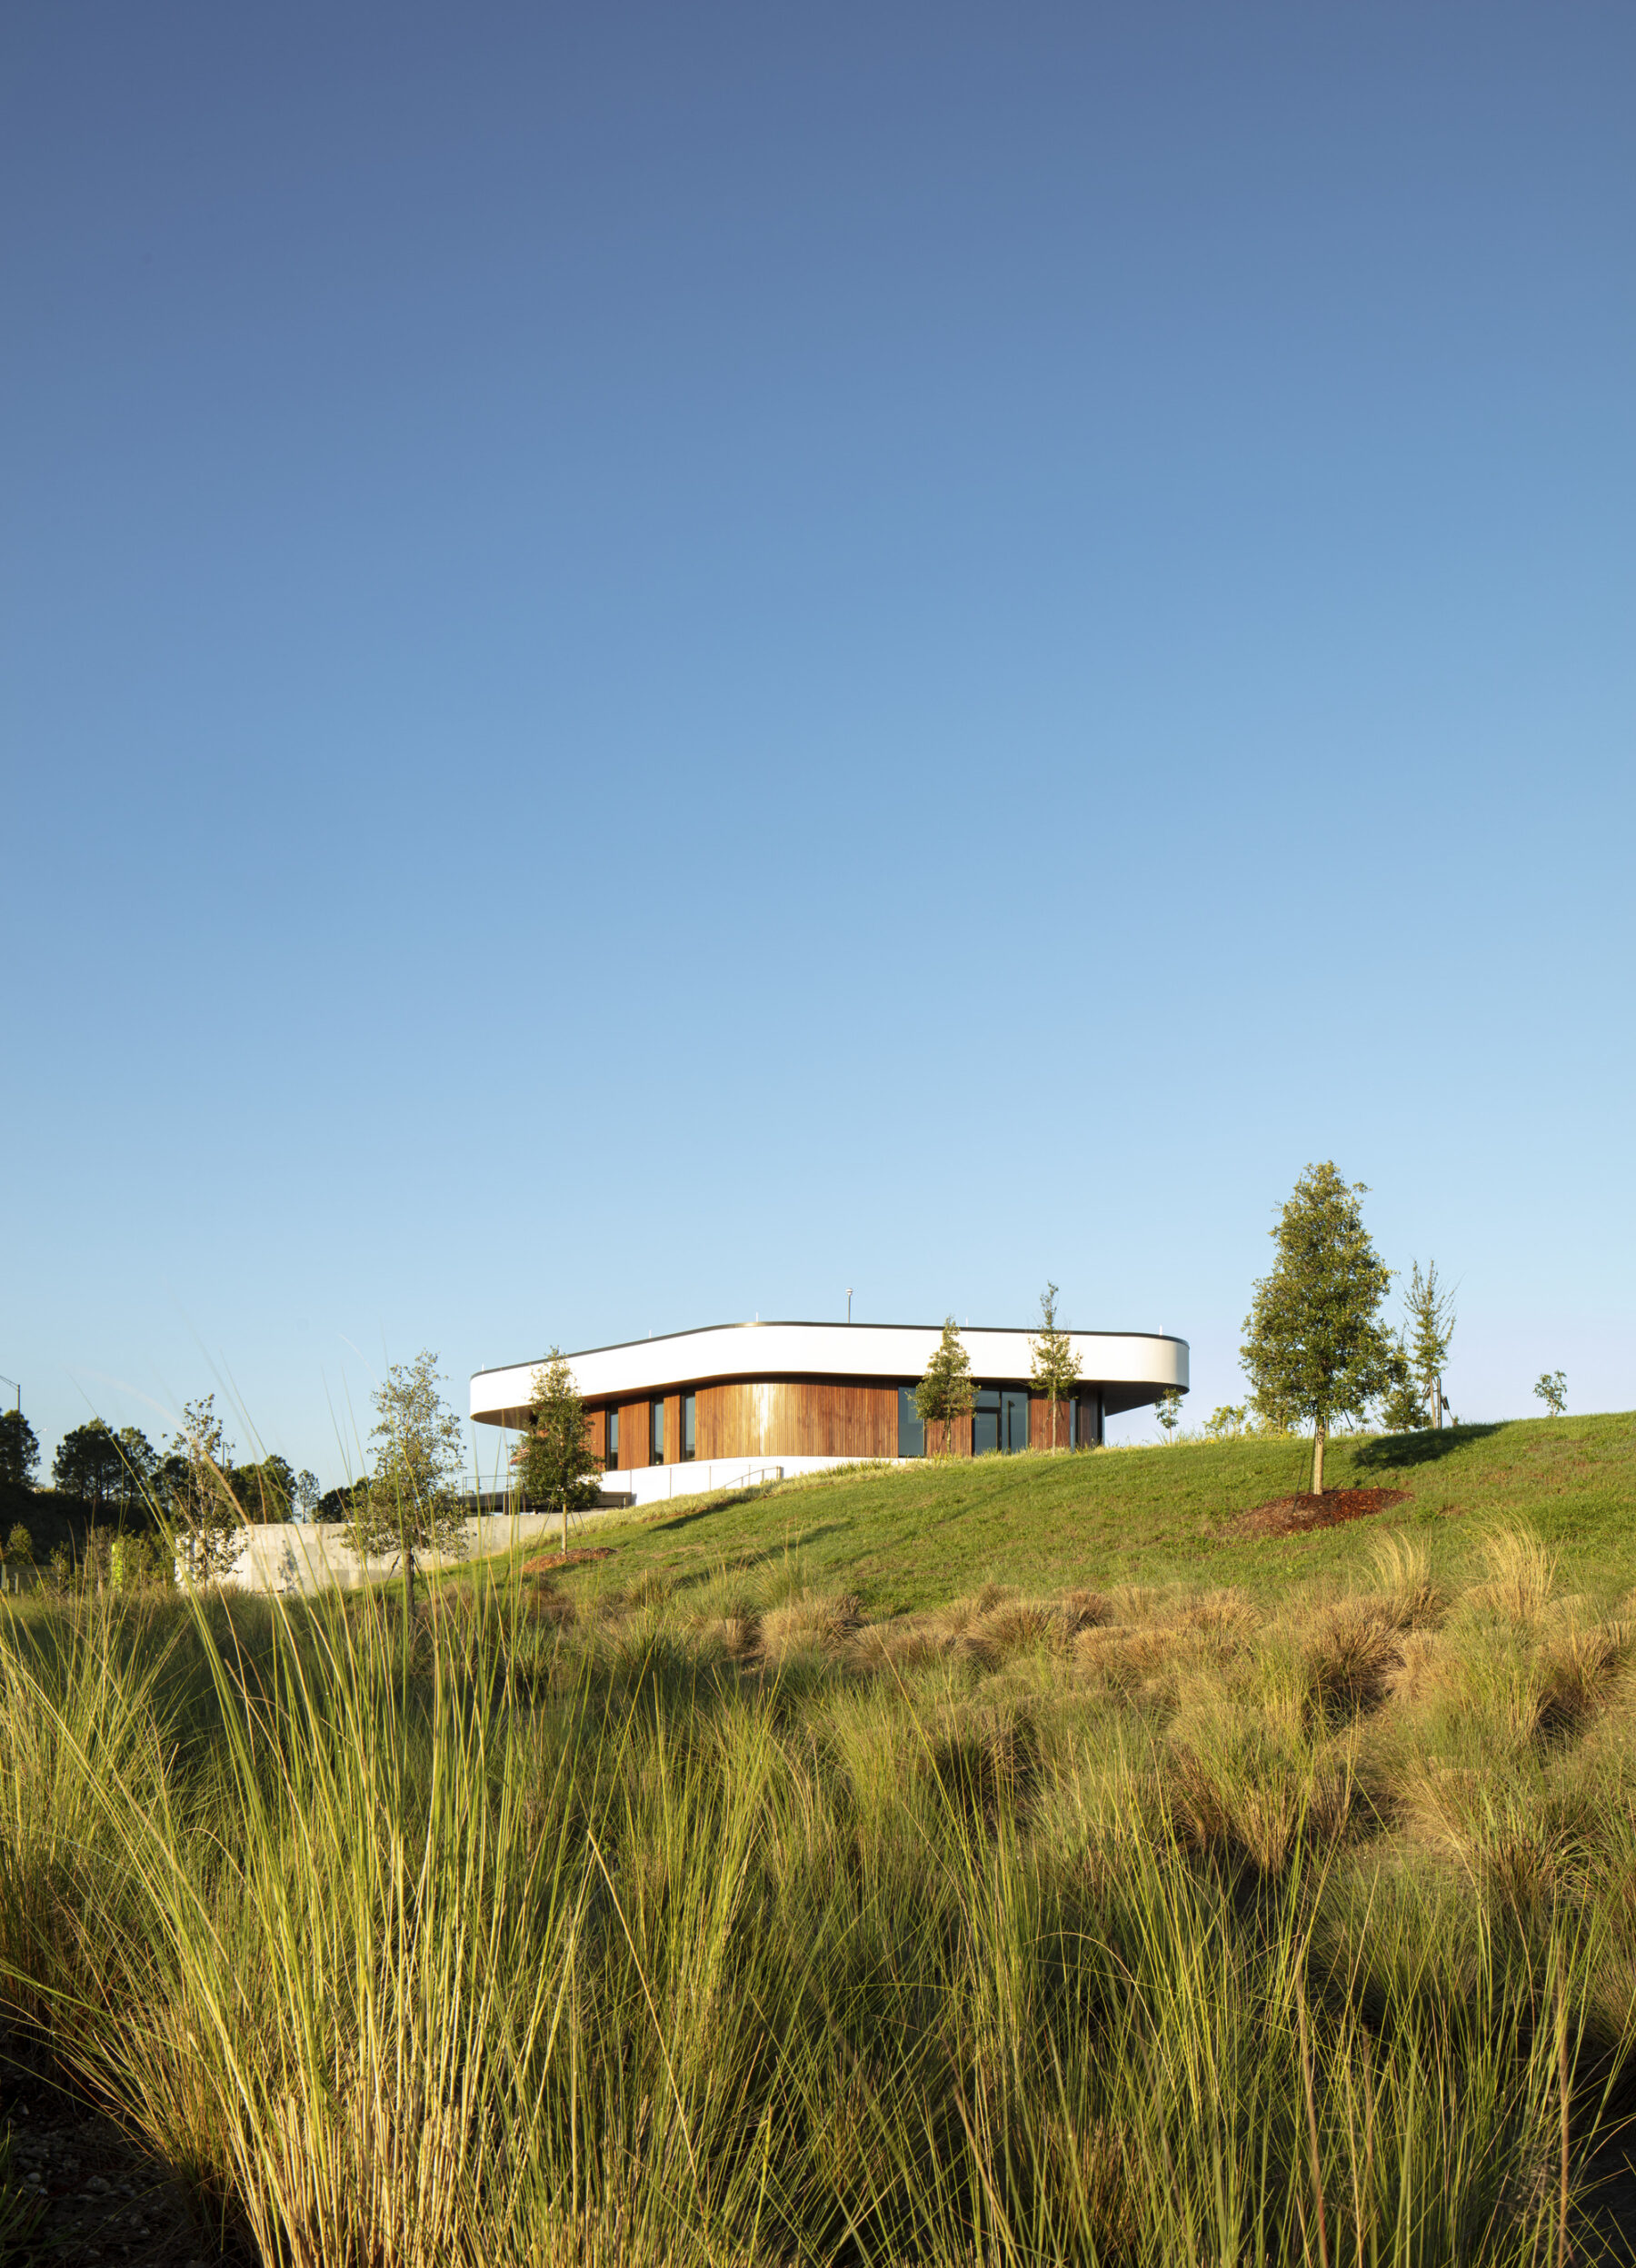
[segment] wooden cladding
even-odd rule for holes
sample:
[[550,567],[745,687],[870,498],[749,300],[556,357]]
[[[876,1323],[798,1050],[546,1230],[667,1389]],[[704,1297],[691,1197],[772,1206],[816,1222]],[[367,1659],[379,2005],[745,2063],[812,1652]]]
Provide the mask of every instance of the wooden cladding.
[[897,1446],[897,1388],[834,1381],[771,1381],[736,1383],[699,1388],[697,1398],[697,1455],[700,1459],[765,1456],[894,1457]]
[[[702,1461],[730,1458],[816,1457],[896,1459],[898,1453],[898,1386],[834,1380],[798,1379],[703,1384],[695,1389],[696,1459]],[[653,1397],[620,1401],[616,1471],[645,1467],[650,1463]],[[1030,1396],[1028,1434],[1031,1449],[1068,1448],[1073,1437],[1072,1410],[1067,1398],[1056,1405],[1054,1443],[1051,1405],[1044,1398]],[[683,1392],[664,1393],[663,1462],[682,1462]],[[587,1411],[587,1437],[594,1455],[606,1457],[606,1408]],[[1087,1447],[1094,1440],[1095,1392],[1081,1395],[1078,1441]],[[958,1457],[973,1455],[973,1426],[970,1415],[953,1423],[951,1450]],[[942,1427],[927,1427],[927,1452],[942,1453]]]
[[1054,1406],[1055,1439],[1052,1438],[1052,1406],[1047,1398],[1031,1396],[1029,1413],[1029,1447],[1032,1449],[1067,1448],[1073,1438],[1073,1411],[1068,1398],[1060,1399]]

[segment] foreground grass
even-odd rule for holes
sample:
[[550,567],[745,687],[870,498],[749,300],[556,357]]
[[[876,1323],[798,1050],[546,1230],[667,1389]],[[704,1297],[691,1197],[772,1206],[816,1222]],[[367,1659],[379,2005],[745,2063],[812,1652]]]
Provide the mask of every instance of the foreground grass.
[[[1238,1585],[1266,1599],[1319,1577],[1349,1582],[1370,1564],[1367,1524],[1269,1542],[1236,1537],[1234,1525],[1250,1508],[1307,1486],[1311,1444],[1292,1438],[852,1468],[756,1492],[692,1498],[597,1524],[583,1538],[617,1547],[619,1580],[650,1568],[674,1581],[702,1581],[724,1559],[798,1550],[814,1580],[855,1592],[877,1615],[926,1608],[991,1582],[1044,1592],[1088,1583],[1202,1581]],[[1463,1582],[1480,1560],[1482,1536],[1495,1525],[1526,1523],[1558,1556],[1571,1586],[1622,1592],[1636,1583],[1636,1414],[1471,1427],[1387,1438],[1342,1437],[1331,1445],[1325,1473],[1331,1487],[1390,1487],[1409,1492],[1391,1518],[1422,1541],[1439,1580]],[[576,1579],[586,1588],[609,1578],[590,1573]]]
[[1636,1745],[1631,1738],[1632,1621],[1581,1593],[1535,1536],[1491,1533],[1464,1587],[1451,1592],[1414,1530],[1402,1529],[1345,1587],[1331,1574],[1280,1597],[1212,1580],[974,1594],[885,1617],[827,1582],[813,1546],[690,1573],[632,1564],[616,1582],[472,1580],[442,1588],[413,1630],[394,1599],[33,1606],[0,1624],[0,1973],[11,2018],[158,2149],[263,2261],[292,2263],[630,2262],[1564,2262],[1597,2249],[1595,2181],[1627,2091],[1636,1994]]

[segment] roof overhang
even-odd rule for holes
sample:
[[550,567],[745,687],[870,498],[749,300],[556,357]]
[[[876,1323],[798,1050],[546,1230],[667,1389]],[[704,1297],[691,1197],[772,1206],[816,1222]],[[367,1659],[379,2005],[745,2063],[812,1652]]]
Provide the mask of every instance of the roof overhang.
[[[641,1398],[683,1387],[748,1379],[812,1378],[881,1381],[918,1379],[941,1338],[941,1327],[760,1321],[707,1328],[568,1354],[578,1394],[590,1402]],[[1136,1408],[1171,1388],[1188,1390],[1189,1350],[1185,1340],[1163,1335],[1069,1332],[1084,1385],[1111,1388],[1104,1399],[1108,1409]],[[960,1332],[976,1381],[986,1385],[1023,1384],[1030,1375],[1033,1332],[971,1328]],[[549,1357],[473,1374],[470,1416],[480,1422],[517,1427],[531,1399],[534,1377]]]

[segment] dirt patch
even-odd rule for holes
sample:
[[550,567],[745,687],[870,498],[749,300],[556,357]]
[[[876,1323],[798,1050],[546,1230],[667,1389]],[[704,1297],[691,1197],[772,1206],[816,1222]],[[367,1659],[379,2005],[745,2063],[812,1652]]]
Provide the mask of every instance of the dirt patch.
[[215,2263],[248,2263],[250,2253],[209,2227],[195,2198],[161,2159],[54,2077],[48,2059],[13,2035],[0,2036],[0,2123],[10,2129],[10,2168],[0,2186],[0,2204],[17,2250],[5,2256],[33,2262],[114,2263],[124,2268],[214,2268]]
[[1335,1527],[1376,1515],[1407,1499],[1412,1492],[1391,1488],[1339,1488],[1318,1494],[1300,1493],[1259,1505],[1228,1526],[1223,1533],[1233,1537],[1270,1537],[1292,1536]]
[[580,1565],[605,1560],[616,1555],[614,1547],[581,1547],[564,1552],[554,1551],[538,1553],[524,1562],[521,1570],[524,1576],[532,1577],[549,1577],[562,1570]]

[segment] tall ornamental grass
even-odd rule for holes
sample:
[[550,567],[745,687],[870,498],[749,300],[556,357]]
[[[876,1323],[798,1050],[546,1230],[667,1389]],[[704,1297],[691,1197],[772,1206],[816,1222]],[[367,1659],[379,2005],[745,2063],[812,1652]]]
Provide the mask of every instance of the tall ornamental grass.
[[[1533,2263],[1561,2268],[1595,2247],[1593,2177],[1624,2074],[1628,1955],[1618,1901],[1586,1890],[1636,1870],[1630,1807],[1611,1799],[1546,1883],[1521,1880],[1518,1839],[1550,1844],[1535,1776],[1613,1705],[1615,1671],[1513,1564],[1456,1629],[1441,1667],[1413,1649],[1447,1615],[1404,1563],[1372,1597],[1261,1629],[1232,1599],[982,1600],[933,1630],[873,1631],[853,1601],[814,1599],[786,1575],[763,1597],[724,1574],[697,1611],[663,1593],[572,1604],[522,1584],[439,1595],[413,1626],[392,1597],[215,1605],[85,1601],[12,1616],[0,1633],[0,1738],[5,1756],[0,1958],[12,2019],[194,2184],[204,2211],[289,2268],[558,2263]],[[1461,1708],[1488,1710],[1496,1759],[1487,1819],[1458,1750]],[[1443,1742],[1393,1750],[1393,1695]],[[1573,1700],[1581,1655],[1599,1700]]]

